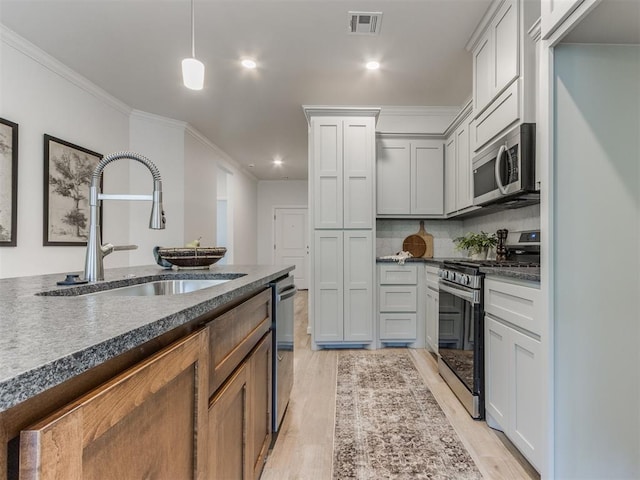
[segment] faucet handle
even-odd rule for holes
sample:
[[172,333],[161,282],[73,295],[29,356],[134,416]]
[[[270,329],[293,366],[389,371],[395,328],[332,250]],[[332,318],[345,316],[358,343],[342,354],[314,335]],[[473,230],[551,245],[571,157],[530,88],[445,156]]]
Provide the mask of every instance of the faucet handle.
[[131,245],[119,245],[113,246],[113,251],[131,250],[135,250],[138,249],[138,245],[133,244]]

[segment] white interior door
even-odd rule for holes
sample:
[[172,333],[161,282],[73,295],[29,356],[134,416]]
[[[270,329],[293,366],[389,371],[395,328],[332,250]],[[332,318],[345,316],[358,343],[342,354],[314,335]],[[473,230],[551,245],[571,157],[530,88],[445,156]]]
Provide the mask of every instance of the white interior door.
[[274,263],[278,265],[295,265],[295,269],[293,273],[296,285],[300,289],[308,289],[308,210],[307,208],[274,208],[274,230],[275,234],[274,255]]

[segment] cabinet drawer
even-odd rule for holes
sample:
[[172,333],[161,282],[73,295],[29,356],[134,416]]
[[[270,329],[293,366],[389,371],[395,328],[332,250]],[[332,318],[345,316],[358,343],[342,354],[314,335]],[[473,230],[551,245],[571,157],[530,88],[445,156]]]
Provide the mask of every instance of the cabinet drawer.
[[426,276],[427,286],[430,286],[438,291],[439,285],[439,277],[438,273],[439,271],[439,267],[435,267],[427,266],[426,269]]
[[383,285],[417,285],[417,266],[413,265],[379,264],[380,272],[380,284]]
[[394,313],[392,314],[380,314],[380,340],[415,340],[417,337],[417,322],[415,313],[408,313],[404,314]]
[[413,286],[381,286],[379,292],[380,312],[416,312],[417,300],[417,287]]
[[498,281],[491,279],[485,279],[485,311],[520,328],[538,335],[542,334],[543,321],[540,309],[541,298],[541,294],[539,289],[522,285]]
[[491,105],[478,117],[473,125],[472,136],[472,143],[476,152],[516,121],[519,119],[519,81],[514,81],[511,86],[495,99]]
[[210,333],[210,341],[209,393],[212,394],[220,387],[269,329],[271,325],[270,307],[271,303],[271,292],[269,288],[265,290],[212,321],[209,325]]

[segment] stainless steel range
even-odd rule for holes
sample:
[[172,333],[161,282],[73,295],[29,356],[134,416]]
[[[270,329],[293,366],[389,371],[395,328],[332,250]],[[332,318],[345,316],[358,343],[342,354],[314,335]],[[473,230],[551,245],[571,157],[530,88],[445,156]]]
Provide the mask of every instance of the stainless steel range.
[[466,259],[445,261],[439,272],[438,365],[440,374],[474,419],[484,419],[484,294],[483,290],[484,278],[483,267],[499,268],[528,267],[539,267],[540,249],[540,231],[527,231],[509,233],[506,242],[507,255],[505,261],[487,260],[474,261]]

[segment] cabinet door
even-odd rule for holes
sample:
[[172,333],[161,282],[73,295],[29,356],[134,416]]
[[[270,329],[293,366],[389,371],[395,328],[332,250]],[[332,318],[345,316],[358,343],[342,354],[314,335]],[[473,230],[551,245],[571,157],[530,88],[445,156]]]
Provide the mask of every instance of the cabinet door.
[[378,144],[378,153],[376,161],[377,190],[377,214],[409,214],[411,206],[410,201],[411,177],[411,144],[408,140],[388,139],[379,139]]
[[190,336],[161,351],[42,421],[20,433],[20,479],[58,479],[113,478],[126,479],[149,478],[206,478],[207,436],[195,433],[207,431],[207,392],[208,332],[204,330]]
[[507,431],[509,425],[510,379],[510,329],[503,324],[485,314],[485,409],[498,424],[503,431]]
[[469,140],[469,121],[465,120],[458,128],[455,133],[456,139],[456,171],[457,177],[456,200],[456,209],[459,210],[472,206],[473,200],[473,190],[471,170],[472,170]]
[[444,181],[443,150],[442,141],[411,141],[411,214],[430,215],[442,215],[444,210]]
[[472,53],[473,63],[473,93],[474,111],[477,115],[486,107],[493,97],[493,88],[494,80],[493,71],[495,62],[495,58],[492,51],[493,46],[491,30],[487,30]]
[[250,369],[249,386],[250,415],[251,423],[249,430],[249,439],[247,447],[247,454],[250,460],[252,468],[252,478],[256,480],[260,477],[266,458],[271,439],[271,417],[272,397],[271,393],[272,365],[272,334],[267,334],[254,350],[248,360]]
[[456,165],[456,139],[454,134],[446,141],[445,150],[445,169],[444,174],[445,194],[444,209],[446,214],[447,214],[457,211],[456,202],[456,190],[457,186]]
[[496,96],[518,77],[519,69],[519,55],[518,0],[506,0],[497,13],[495,18],[491,25],[493,41],[493,54],[495,57],[495,69],[493,73],[492,97]]
[[426,342],[431,351],[437,354],[438,352],[438,299],[439,293],[430,288],[427,288],[426,299]]
[[311,124],[312,132],[312,154],[310,160],[310,171],[312,175],[313,189],[313,207],[314,227],[320,229],[342,228],[343,224],[343,138],[342,119],[330,117],[314,117]]
[[344,187],[344,228],[373,228],[375,202],[373,180],[375,153],[375,143],[374,120],[370,116],[361,118],[347,119],[343,120],[343,165]]
[[[219,391],[211,403],[209,410],[208,426],[209,440],[208,460],[209,464],[209,478],[218,479],[243,480],[253,480],[252,459],[246,453],[249,436],[249,428],[251,424],[248,387],[249,377],[249,368],[246,362],[242,364]],[[164,477],[168,478],[180,478],[178,477]]]
[[511,330],[511,357],[508,362],[513,370],[511,377],[513,384],[511,391],[511,414],[510,437],[514,443],[533,465],[539,468],[543,453],[542,446],[544,419],[542,415],[542,378],[543,380],[541,342],[515,330]]
[[394,286],[383,285],[379,287],[379,308],[380,312],[416,312],[417,308],[417,287],[408,285]]
[[[344,290],[343,263],[343,232],[330,230],[316,230],[314,241],[314,296],[313,301],[314,315],[313,320],[314,338],[315,342],[333,342],[343,340],[343,326],[344,322],[343,311]],[[373,263],[373,259],[369,260]]]
[[373,270],[375,263],[372,233],[370,229],[365,231],[344,231],[344,340],[352,342],[369,342],[373,340],[374,307],[373,302],[373,281],[374,275]]

